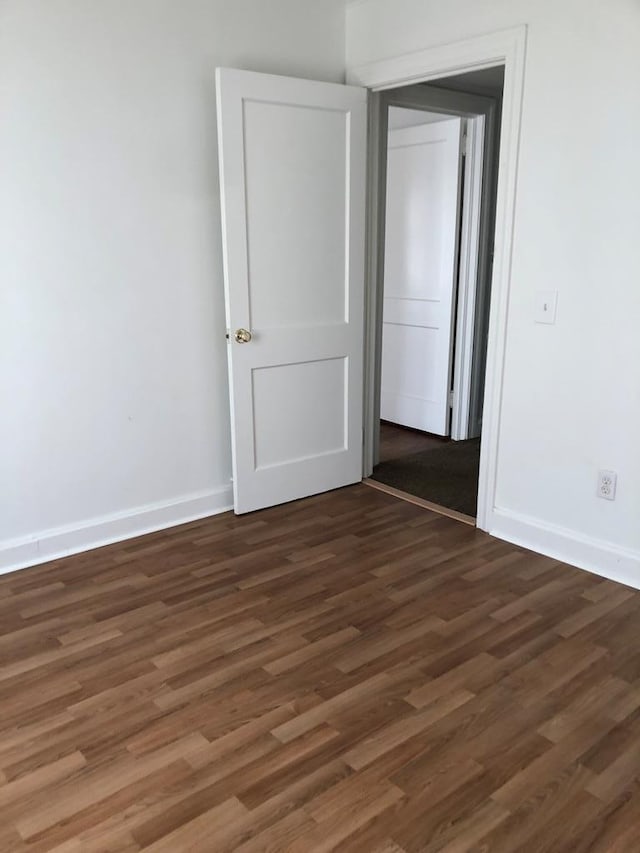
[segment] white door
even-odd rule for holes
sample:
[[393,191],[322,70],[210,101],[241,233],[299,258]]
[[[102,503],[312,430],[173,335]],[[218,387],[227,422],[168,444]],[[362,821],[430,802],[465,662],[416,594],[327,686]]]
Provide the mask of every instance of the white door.
[[381,419],[446,436],[449,429],[449,396],[452,366],[461,168],[461,119],[455,118],[431,124],[390,131],[388,143],[381,400]]
[[227,69],[217,69],[218,124],[230,386],[235,512],[242,513],[358,482],[362,475],[362,421],[366,132],[366,89]]

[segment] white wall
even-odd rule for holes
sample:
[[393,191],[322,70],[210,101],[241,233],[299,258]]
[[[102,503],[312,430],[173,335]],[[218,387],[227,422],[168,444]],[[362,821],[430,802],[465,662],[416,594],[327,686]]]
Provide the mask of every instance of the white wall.
[[230,452],[213,71],[218,64],[337,81],[344,78],[344,17],[342,0],[57,0],[3,0],[0,11],[0,568],[23,564],[230,505]]
[[[640,135],[640,5],[634,0],[495,0],[489,3],[466,0],[368,0],[351,5],[347,15],[347,65],[355,65],[522,24],[528,25],[522,132],[515,223],[515,239],[496,503],[499,510],[496,532],[569,560],[640,585],[640,161],[637,154]],[[535,325],[532,316],[534,296],[537,289],[559,290],[557,325]],[[617,501],[610,503],[595,497],[597,469],[610,468],[619,472]]]
[[[340,81],[344,66],[342,0],[0,0],[0,568],[210,511],[229,503],[230,461],[221,269],[213,71],[218,64]],[[635,0],[495,0],[491,4],[465,0],[362,0],[347,10],[348,62],[356,64],[523,23],[529,30],[497,502],[522,539],[541,531],[567,559],[588,564],[596,552],[624,564],[640,560],[640,380],[640,285],[640,162],[637,157],[640,111],[636,82],[640,77],[640,8]],[[532,324],[532,299],[537,288],[559,289],[558,324],[552,328]],[[619,471],[618,499],[611,504],[595,498],[595,474],[600,466]]]

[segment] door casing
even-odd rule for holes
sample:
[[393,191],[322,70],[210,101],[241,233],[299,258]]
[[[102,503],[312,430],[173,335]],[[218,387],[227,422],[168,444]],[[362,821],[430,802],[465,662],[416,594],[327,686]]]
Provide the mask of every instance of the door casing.
[[377,336],[380,307],[385,235],[381,233],[380,213],[384,214],[383,184],[386,176],[380,173],[381,149],[387,133],[387,111],[380,108],[383,92],[464,73],[504,65],[504,79],[495,224],[495,236],[489,319],[483,412],[483,439],[481,445],[476,526],[483,530],[491,532],[495,506],[509,295],[510,289],[517,171],[521,126],[527,29],[525,25],[485,35],[347,69],[347,82],[370,89],[367,218],[367,258],[365,300],[365,344],[363,474],[368,477],[372,471],[375,451],[376,401],[379,390],[380,351]]

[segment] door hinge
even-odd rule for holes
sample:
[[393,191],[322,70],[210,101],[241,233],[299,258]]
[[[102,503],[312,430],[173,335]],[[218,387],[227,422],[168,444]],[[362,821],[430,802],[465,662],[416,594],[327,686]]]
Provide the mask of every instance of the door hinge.
[[448,403],[449,407],[449,408],[453,408],[454,400],[454,392],[452,389],[449,393]]
[[461,145],[461,152],[462,156],[467,156],[469,152],[469,138],[468,131],[465,130],[462,136]]

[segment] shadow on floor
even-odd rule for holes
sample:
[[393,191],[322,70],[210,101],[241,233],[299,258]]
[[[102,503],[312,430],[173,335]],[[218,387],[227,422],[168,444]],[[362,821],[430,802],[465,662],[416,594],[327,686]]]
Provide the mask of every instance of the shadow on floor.
[[[409,433],[407,437],[398,433],[398,442],[404,440],[404,446],[421,446],[425,449],[403,455],[396,454],[394,458],[388,458],[393,454],[387,453],[387,458],[374,468],[372,479],[444,507],[475,517],[477,510],[477,498],[479,463],[480,439],[473,439],[466,441],[445,441],[419,433],[412,435],[412,431],[401,430]],[[387,428],[383,436],[389,441],[389,425],[383,425]]]

